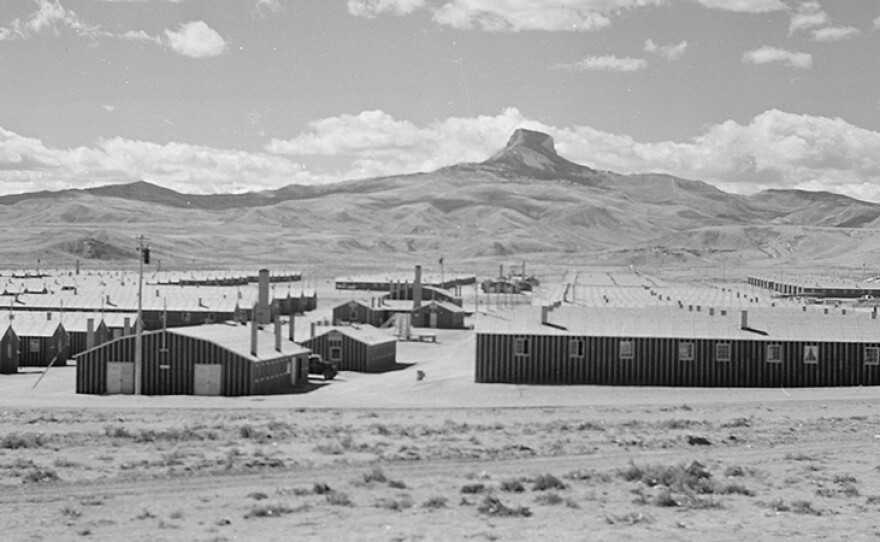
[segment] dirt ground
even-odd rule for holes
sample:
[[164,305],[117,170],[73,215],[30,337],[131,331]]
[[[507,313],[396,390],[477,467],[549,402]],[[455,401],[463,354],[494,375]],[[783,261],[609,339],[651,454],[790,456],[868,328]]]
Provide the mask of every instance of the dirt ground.
[[880,534],[880,408],[877,389],[674,389],[577,386],[543,387],[473,384],[473,332],[440,331],[437,343],[399,343],[400,370],[378,375],[344,373],[308,393],[241,398],[80,396],[73,393],[75,367],[52,369],[34,390],[38,371],[0,377],[0,497],[3,540],[468,540],[689,540],[876,539]]

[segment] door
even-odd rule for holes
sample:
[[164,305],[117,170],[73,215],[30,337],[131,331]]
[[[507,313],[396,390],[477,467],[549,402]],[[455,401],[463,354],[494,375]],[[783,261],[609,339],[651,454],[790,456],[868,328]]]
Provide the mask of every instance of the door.
[[221,395],[222,387],[222,365],[216,364],[194,364],[194,395],[209,395],[216,396]]
[[438,320],[438,313],[433,311],[429,313],[429,327],[432,328],[437,328]]
[[134,394],[134,362],[107,362],[106,387],[106,394]]

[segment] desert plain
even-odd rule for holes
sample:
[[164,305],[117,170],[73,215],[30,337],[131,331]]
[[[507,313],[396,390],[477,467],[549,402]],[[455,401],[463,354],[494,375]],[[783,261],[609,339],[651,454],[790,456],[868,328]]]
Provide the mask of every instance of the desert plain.
[[[330,382],[317,378],[297,393],[234,398],[75,395],[75,368],[32,369],[0,378],[0,496],[4,540],[561,540],[689,540],[876,539],[880,534],[880,416],[875,388],[737,389],[490,385],[473,383],[474,331],[437,330],[437,343],[400,342],[397,370],[379,374],[342,373]],[[336,299],[353,294],[333,291],[327,281],[319,295],[322,307],[308,319],[324,318]],[[475,314],[477,319],[503,317],[504,306]]]

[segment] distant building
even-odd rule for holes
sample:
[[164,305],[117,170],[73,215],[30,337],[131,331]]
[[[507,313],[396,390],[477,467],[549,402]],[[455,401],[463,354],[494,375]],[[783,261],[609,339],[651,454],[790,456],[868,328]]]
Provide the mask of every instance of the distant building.
[[0,318],[9,322],[18,338],[18,367],[32,367],[65,366],[69,357],[69,335],[57,317],[53,318],[53,313],[22,313],[16,312]]
[[304,346],[321,355],[323,359],[337,364],[339,370],[366,372],[382,372],[394,368],[396,364],[396,338],[373,327],[364,325],[359,327],[344,326],[322,329],[312,338],[302,342]]

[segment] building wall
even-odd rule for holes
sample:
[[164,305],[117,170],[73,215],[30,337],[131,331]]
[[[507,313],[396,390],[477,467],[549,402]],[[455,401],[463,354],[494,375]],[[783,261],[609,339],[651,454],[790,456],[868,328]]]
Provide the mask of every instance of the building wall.
[[54,362],[53,366],[66,366],[69,355],[68,340],[67,333],[60,325],[52,336],[19,336],[19,367],[47,367]]
[[[436,329],[464,329],[464,312],[453,312],[441,307],[436,307],[437,321]],[[424,328],[430,327],[430,315],[432,306],[426,305],[413,312],[412,326]]]
[[[479,383],[570,384],[664,386],[733,387],[804,387],[880,385],[880,366],[865,364],[865,347],[876,347],[880,344],[752,341],[744,340],[731,341],[660,338],[633,338],[633,359],[620,359],[620,337],[590,337],[477,334],[475,380]],[[731,362],[718,361],[715,357],[717,343],[730,343]],[[767,347],[771,344],[781,346],[782,361],[778,363],[767,362]],[[680,342],[692,342],[694,355],[691,361],[679,359]],[[803,362],[806,345],[818,346],[818,362],[813,364]],[[517,338],[529,340],[528,355],[516,355]],[[583,341],[584,357],[573,355],[573,340]]]
[[[269,393],[288,388],[293,379],[287,369],[291,357],[255,362],[207,341],[168,333],[151,333],[143,336],[143,393],[147,395],[193,395],[195,364],[217,364],[222,366],[222,379],[221,396],[237,396]],[[106,365],[108,361],[134,361],[135,336],[127,336],[81,354],[77,359],[77,393],[104,394],[106,389]],[[293,371],[297,371],[297,364],[307,363],[304,356],[298,356],[294,361]]]

